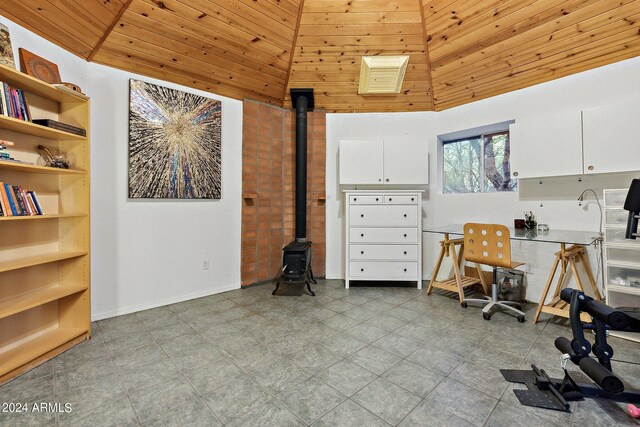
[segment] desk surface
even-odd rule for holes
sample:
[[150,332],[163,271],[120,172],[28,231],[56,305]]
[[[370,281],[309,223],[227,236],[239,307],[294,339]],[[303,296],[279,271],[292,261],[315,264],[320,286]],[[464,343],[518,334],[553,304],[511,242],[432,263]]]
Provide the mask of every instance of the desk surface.
[[[587,246],[593,244],[597,238],[597,232],[564,230],[556,230],[552,229],[544,233],[538,232],[535,230],[515,229],[509,226],[510,236],[512,240],[522,240],[538,242],[559,243],[582,245]],[[463,228],[463,224],[449,224],[444,226],[426,228],[422,232],[458,235],[464,235]]]

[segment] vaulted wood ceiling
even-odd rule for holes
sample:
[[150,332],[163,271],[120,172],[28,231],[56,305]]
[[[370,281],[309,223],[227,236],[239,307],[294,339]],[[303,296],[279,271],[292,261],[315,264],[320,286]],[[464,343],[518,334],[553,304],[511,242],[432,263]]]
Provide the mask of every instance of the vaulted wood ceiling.
[[[640,53],[640,0],[260,0],[1,0],[0,14],[87,60],[239,99],[247,98],[289,108],[288,90],[292,87],[314,87],[316,107],[339,112],[442,110],[636,56]],[[397,95],[357,95],[361,56],[366,55],[399,55],[409,55],[410,59],[401,93]]]

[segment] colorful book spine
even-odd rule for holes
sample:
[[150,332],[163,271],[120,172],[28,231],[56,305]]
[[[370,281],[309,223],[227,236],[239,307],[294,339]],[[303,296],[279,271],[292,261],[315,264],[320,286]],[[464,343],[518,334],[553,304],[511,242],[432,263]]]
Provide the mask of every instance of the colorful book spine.
[[28,192],[32,197],[35,207],[38,213],[38,215],[44,215],[44,213],[42,209],[36,194],[35,191],[28,191]]
[[13,117],[13,113],[10,98],[11,93],[10,95],[9,85],[5,83],[2,83],[4,95],[4,100],[6,104],[7,108],[6,109],[6,115],[10,117]]
[[11,211],[13,215],[11,216],[17,216],[19,215],[17,210],[16,203],[14,200],[13,192],[11,186],[5,182],[4,187],[4,188],[8,202],[10,206]]
[[18,215],[21,216],[27,216],[28,214],[26,207],[22,198],[22,194],[21,194],[19,186],[15,185],[12,186],[13,193],[16,203],[16,207],[18,211]]
[[7,196],[6,196],[4,184],[3,182],[0,182],[0,203],[2,203],[4,209],[5,215],[6,216],[13,216]]
[[32,216],[36,214],[29,203],[29,200],[27,196],[26,192],[22,187],[18,187],[20,192],[21,197],[24,203],[27,213],[27,215]]
[[18,91],[21,102],[21,104],[23,111],[24,120],[27,121],[31,121],[31,117],[30,113],[26,99],[26,96],[23,90],[19,89]]
[[0,82],[0,104],[2,107],[2,114],[6,116],[8,116],[7,106],[4,91],[4,83]]
[[35,204],[31,195],[29,192],[26,192],[26,199],[33,215],[39,215],[39,214],[35,206]]

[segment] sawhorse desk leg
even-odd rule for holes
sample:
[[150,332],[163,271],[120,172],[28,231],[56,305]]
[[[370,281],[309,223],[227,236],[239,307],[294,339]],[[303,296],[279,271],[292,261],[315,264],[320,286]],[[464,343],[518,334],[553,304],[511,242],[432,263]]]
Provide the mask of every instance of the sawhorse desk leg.
[[[459,302],[462,303],[464,299],[464,288],[482,283],[480,279],[462,275],[462,263],[464,251],[464,239],[449,239],[449,234],[445,234],[444,239],[440,242],[441,248],[440,253],[429,284],[427,295],[430,295],[434,288],[442,289],[450,292],[454,292],[458,294]],[[437,277],[443,261],[444,257],[450,257],[452,261],[454,276],[443,281],[437,281]],[[458,244],[460,247],[459,253],[455,250]]]
[[[585,291],[579,275],[577,265],[581,264],[588,277],[595,299],[600,300],[602,299],[589,265],[586,263],[584,258],[585,250],[584,246],[578,245],[574,245],[567,249],[565,244],[562,242],[560,251],[555,253],[556,257],[548,279],[545,285],[542,296],[533,319],[533,323],[537,323],[539,317],[542,312],[567,318],[569,317],[569,304],[560,298],[560,294],[563,288],[563,284],[570,266],[578,290]],[[552,299],[548,304],[544,304],[549,292],[559,265],[561,266],[561,270]],[[581,313],[582,320],[587,322],[592,321],[586,313]]]

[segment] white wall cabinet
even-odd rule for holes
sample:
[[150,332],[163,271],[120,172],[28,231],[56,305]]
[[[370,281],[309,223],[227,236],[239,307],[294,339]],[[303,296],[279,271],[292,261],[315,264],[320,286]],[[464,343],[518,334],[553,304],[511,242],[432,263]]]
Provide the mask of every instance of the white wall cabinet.
[[397,140],[344,140],[340,142],[339,183],[347,185],[428,185],[428,145],[426,141],[418,140]]
[[584,170],[586,174],[634,171],[640,170],[640,157],[638,148],[640,136],[640,120],[638,120],[637,104],[624,103],[583,110],[583,136]]
[[[605,189],[603,196],[605,211],[605,243],[604,250],[606,293],[606,303],[614,307],[640,307],[640,239],[624,239],[628,212],[623,207],[628,189]],[[640,334],[634,333],[611,331],[610,335],[628,339],[633,341],[640,342]]]
[[636,106],[629,103],[621,103],[580,111],[573,111],[543,115],[518,120],[510,126],[511,150],[511,161],[513,176],[519,178],[530,178],[633,171],[640,170],[640,156],[636,155],[638,142],[640,135],[640,120],[637,119]]
[[422,289],[422,241],[420,234],[422,227],[421,200],[421,192],[417,190],[399,190],[395,191],[373,190],[345,191],[346,209],[346,241],[345,246],[346,264],[345,285],[348,289],[350,280],[416,281],[418,288]]
[[578,175],[583,173],[582,148],[582,125],[581,112],[578,110],[557,114],[542,115],[519,120],[509,126],[511,145],[511,165],[512,175],[517,178],[527,178],[549,176],[555,176]]

